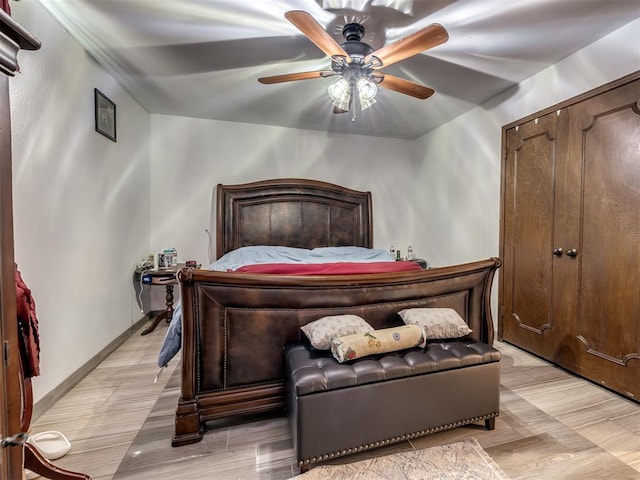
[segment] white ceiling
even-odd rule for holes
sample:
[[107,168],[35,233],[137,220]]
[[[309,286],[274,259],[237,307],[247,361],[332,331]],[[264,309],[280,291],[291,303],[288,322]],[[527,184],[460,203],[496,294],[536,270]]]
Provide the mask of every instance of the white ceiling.
[[[640,0],[189,0],[40,0],[86,49],[148,112],[163,114],[390,137],[414,139],[461,114],[640,16]],[[449,31],[450,41],[382,70],[432,88],[437,92],[425,101],[380,88],[377,103],[352,122],[351,114],[335,115],[326,88],[334,79],[313,79],[273,85],[258,84],[258,77],[331,68],[329,58],[283,17],[287,10],[306,10],[341,43],[341,25],[355,20],[367,29],[363,40],[376,49],[431,23],[440,23]]]

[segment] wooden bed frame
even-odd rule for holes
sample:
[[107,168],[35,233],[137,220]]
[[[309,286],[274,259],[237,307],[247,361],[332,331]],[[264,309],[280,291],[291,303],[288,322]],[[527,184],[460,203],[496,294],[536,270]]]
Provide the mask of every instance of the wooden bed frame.
[[[176,411],[173,447],[202,440],[207,421],[233,416],[283,409],[285,401],[283,374],[283,349],[286,343],[301,341],[300,326],[326,315],[359,314],[376,329],[402,323],[396,312],[406,307],[453,307],[473,328],[473,338],[492,345],[494,332],[490,306],[490,294],[494,273],[500,265],[499,258],[490,259],[461,265],[418,271],[364,275],[299,276],[230,273],[184,268],[179,273],[183,313],[181,363],[181,394]],[[372,205],[370,192],[360,192],[324,182],[299,179],[278,179],[239,185],[217,185],[217,257],[236,248],[253,245],[283,245],[304,248],[353,245],[372,248]]]
[[253,245],[279,245],[303,248],[352,245],[373,248],[372,219],[372,201],[370,192],[361,192],[319,181],[300,179],[277,179],[238,185],[218,185],[216,190],[217,200],[216,223],[216,254],[217,258],[237,248]]

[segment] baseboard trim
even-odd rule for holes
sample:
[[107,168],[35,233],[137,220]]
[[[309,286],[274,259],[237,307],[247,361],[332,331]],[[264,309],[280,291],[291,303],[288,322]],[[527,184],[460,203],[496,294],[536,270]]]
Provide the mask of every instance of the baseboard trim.
[[83,379],[104,360],[136,332],[155,315],[161,311],[154,311],[148,313],[135,323],[76,371],[69,376],[60,384],[35,403],[33,407],[32,424],[48,410]]

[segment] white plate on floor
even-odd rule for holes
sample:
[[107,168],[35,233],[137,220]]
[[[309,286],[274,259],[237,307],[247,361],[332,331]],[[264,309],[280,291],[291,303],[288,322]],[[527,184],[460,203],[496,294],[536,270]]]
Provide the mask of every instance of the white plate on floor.
[[71,447],[70,443],[66,437],[61,432],[53,431],[46,431],[29,436],[27,441],[33,445],[44,457],[50,460],[58,459],[68,453]]

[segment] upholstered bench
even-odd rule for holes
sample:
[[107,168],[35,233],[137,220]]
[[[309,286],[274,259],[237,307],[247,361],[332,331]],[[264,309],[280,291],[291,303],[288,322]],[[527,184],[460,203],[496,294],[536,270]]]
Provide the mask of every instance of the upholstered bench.
[[314,463],[403,440],[484,420],[487,429],[495,429],[495,418],[499,413],[499,368],[500,352],[490,346],[467,337],[454,340],[432,341],[424,347],[366,357],[344,363],[338,363],[329,352],[316,350],[304,344],[288,345],[285,350],[285,380],[287,384],[287,411],[294,447],[301,470],[306,471]]

